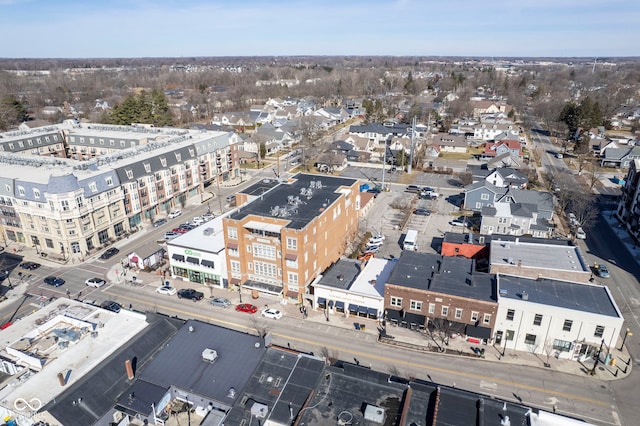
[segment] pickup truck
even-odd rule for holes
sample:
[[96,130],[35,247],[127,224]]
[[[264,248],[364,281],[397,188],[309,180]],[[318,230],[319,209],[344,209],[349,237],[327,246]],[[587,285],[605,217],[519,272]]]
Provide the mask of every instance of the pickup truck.
[[440,194],[432,190],[428,191],[424,191],[424,190],[420,192],[420,198],[425,199],[434,199],[439,197],[441,195]]

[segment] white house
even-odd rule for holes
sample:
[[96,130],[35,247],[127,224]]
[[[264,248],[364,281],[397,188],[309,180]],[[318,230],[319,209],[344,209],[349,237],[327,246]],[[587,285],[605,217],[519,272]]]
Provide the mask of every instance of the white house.
[[506,352],[513,351],[525,351],[541,355],[550,362],[555,358],[583,361],[597,354],[602,346],[601,361],[605,362],[610,349],[616,347],[624,320],[608,288],[604,286],[544,278],[536,279],[497,274],[498,309],[494,332],[494,343]]
[[224,216],[220,216],[178,237],[171,240],[166,244],[169,258],[171,278],[190,282],[212,287],[227,288],[227,280],[226,257],[222,220]]
[[383,259],[372,258],[365,263],[351,259],[341,259],[324,274],[319,276],[312,284],[314,296],[314,307],[323,311],[328,319],[332,315],[354,316],[375,319],[381,318],[384,311],[384,287],[396,262]]

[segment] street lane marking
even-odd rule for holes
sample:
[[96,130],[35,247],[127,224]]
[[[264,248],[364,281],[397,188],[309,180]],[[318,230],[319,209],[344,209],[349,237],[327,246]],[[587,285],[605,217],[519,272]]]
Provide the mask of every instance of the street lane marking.
[[[340,347],[332,345],[320,345],[330,350],[335,350],[362,358],[371,358],[381,362],[387,363],[392,362],[396,365],[400,364],[424,370],[434,371],[445,374],[451,374],[481,381],[490,381],[508,386],[515,386],[522,389],[559,396],[571,400],[577,400],[596,405],[606,407],[610,405],[602,401],[558,391],[555,391],[535,386],[517,383],[517,382],[504,380],[473,373],[469,373],[458,370],[452,370],[439,367],[426,367],[422,364],[418,363],[401,361],[365,352],[353,351]],[[205,319],[210,323],[212,322],[229,325],[234,329],[254,330],[254,328],[235,323],[214,318],[203,315],[169,307],[162,305],[162,308],[175,313],[178,313],[197,318]],[[294,341],[312,346],[319,346],[317,342],[294,337],[278,333],[272,333],[273,337],[278,337],[290,341]],[[142,300],[130,297],[113,294],[114,296],[148,306],[156,307]],[[113,293],[106,292],[108,295]]]

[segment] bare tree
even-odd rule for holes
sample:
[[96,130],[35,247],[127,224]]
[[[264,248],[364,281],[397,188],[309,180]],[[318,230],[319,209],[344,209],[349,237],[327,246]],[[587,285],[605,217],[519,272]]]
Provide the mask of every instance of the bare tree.
[[589,174],[588,179],[589,189],[592,190],[596,185],[599,181],[602,176],[602,169],[597,162],[591,162],[587,164],[586,170]]
[[594,194],[587,188],[583,186],[575,189],[572,193],[569,202],[569,206],[571,210],[575,215],[577,220],[582,227],[591,227],[599,212]]
[[550,367],[550,359],[554,351],[553,344],[553,340],[549,337],[545,342],[543,347],[543,351],[545,355],[546,359],[546,361],[544,364],[545,367]]

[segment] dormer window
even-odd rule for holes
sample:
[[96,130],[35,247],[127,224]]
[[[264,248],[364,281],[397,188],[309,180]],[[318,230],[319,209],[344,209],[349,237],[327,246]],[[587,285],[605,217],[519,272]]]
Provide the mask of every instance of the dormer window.
[[147,173],[151,173],[151,168],[150,163],[144,163],[144,168]]
[[165,157],[160,157],[160,160],[162,167],[167,167],[167,162]]

